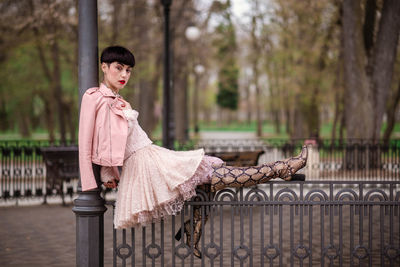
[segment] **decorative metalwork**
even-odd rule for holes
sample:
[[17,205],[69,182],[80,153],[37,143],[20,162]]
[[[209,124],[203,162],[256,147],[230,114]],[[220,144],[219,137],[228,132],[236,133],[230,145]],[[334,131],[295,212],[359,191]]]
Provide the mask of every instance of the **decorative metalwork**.
[[[127,266],[146,266],[146,259],[151,261],[151,266],[295,266],[312,265],[347,266],[352,265],[375,266],[398,266],[400,262],[400,181],[301,181],[289,182],[277,181],[251,188],[225,189],[214,194],[198,190],[198,196],[185,204],[184,210],[176,216],[167,217],[164,221],[142,228],[141,236],[131,236],[132,255],[125,259],[114,251],[114,266]],[[191,248],[182,240],[177,243],[174,237],[177,229],[183,226],[184,221],[188,218],[193,220],[193,206],[201,206],[202,214],[208,214],[208,220],[200,240],[199,247],[202,253],[201,260],[193,256]],[[113,248],[118,249],[116,240]],[[143,256],[135,258],[135,253]],[[125,231],[120,231],[127,238]]]
[[280,250],[278,248],[275,244],[271,245],[267,245],[264,249],[263,252],[264,252],[263,254],[271,261],[280,255]]
[[[362,181],[369,180],[373,181],[377,180],[381,181],[390,180],[396,181],[400,179],[400,140],[391,140],[386,144],[382,142],[375,143],[369,140],[348,139],[343,141],[337,140],[320,140],[314,145],[309,146],[309,157],[307,165],[302,171],[308,181],[319,180],[347,180]],[[43,196],[47,194],[61,194],[61,190],[54,190],[47,184],[45,179],[47,171],[40,148],[58,145],[58,143],[51,144],[47,141],[0,141],[0,200],[5,201],[11,199]],[[180,146],[179,149],[191,149],[195,147],[203,147],[209,154],[226,152],[231,155],[234,151],[238,155],[245,153],[252,153],[256,156],[251,158],[246,155],[247,163],[257,159],[259,163],[270,162],[290,156],[299,151],[305,140],[245,140],[225,139],[223,140],[209,140],[193,141],[184,147]],[[73,177],[71,182],[63,182],[63,192],[72,196],[77,190],[77,177]],[[64,171],[67,177],[77,166],[72,166]],[[239,157],[235,157],[234,162],[246,163]],[[255,152],[264,151],[260,156]]]
[[175,247],[175,255],[179,257],[182,261],[183,260],[188,257],[191,253],[191,248],[184,243],[183,242],[181,243]]
[[[46,168],[43,160],[41,148],[50,146],[49,142],[35,141],[0,141],[0,199],[4,201],[11,199],[37,197],[41,197],[46,193],[53,194],[53,190],[46,190]],[[77,175],[72,183],[66,183],[67,187],[67,193],[71,195],[77,190]]]

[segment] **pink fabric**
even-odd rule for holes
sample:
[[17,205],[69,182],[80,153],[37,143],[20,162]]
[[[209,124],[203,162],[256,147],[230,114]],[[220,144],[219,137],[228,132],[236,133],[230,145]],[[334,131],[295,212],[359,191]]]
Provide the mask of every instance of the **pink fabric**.
[[112,167],[102,166],[100,172],[101,182],[104,183],[108,182],[116,178],[119,179],[120,176],[119,173],[118,167],[114,166]]
[[[140,225],[144,225],[153,221],[157,221],[165,216],[175,214],[181,210],[185,201],[195,195],[195,187],[200,184],[209,182],[213,164],[223,164],[221,159],[205,156],[203,149],[188,151],[174,151],[151,144],[149,144],[135,151],[131,151],[132,148],[131,143],[142,142],[136,138],[139,136],[130,134],[127,143],[125,155],[129,155],[124,162],[118,190],[114,220],[114,228],[123,228],[134,227]],[[136,131],[133,129],[140,126],[134,121],[138,118],[129,112],[124,112],[133,127],[129,128],[130,133]]]
[[125,118],[122,110],[130,107],[129,103],[119,97],[115,97],[111,90],[102,83],[99,88],[91,88],[87,90],[82,99],[79,126],[79,163],[81,178],[82,190],[84,191],[96,188],[97,187],[92,168],[92,163],[104,166],[122,166],[123,162],[128,132],[128,124]]

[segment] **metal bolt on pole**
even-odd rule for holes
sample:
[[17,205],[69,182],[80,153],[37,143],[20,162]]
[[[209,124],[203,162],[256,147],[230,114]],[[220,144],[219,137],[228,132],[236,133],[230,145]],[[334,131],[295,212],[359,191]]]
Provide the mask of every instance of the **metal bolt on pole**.
[[[72,210],[76,215],[76,266],[83,267],[100,266],[104,266],[104,212],[107,210],[104,199],[100,196],[100,189],[82,192],[79,184],[78,190],[79,194],[78,198],[74,200],[74,206]],[[79,89],[80,103],[84,92],[91,87],[98,86],[99,79],[98,76],[98,36],[97,13],[97,0],[79,0],[79,70]],[[100,167],[94,164],[93,168],[96,179],[99,185],[99,179]]]

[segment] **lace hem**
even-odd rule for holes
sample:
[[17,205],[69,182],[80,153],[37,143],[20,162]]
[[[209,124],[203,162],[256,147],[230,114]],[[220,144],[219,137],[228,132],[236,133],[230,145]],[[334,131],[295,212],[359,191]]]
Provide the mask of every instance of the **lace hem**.
[[211,182],[210,181],[213,170],[212,166],[220,164],[224,162],[218,158],[208,156],[204,156],[194,175],[184,183],[177,186],[177,190],[179,191],[178,197],[175,198],[160,204],[153,210],[149,211],[143,211],[132,214],[131,215],[128,220],[119,220],[115,217],[114,227],[118,229],[142,226],[152,222],[157,222],[169,215],[175,215],[182,210],[185,201],[196,195],[195,189],[199,185]]

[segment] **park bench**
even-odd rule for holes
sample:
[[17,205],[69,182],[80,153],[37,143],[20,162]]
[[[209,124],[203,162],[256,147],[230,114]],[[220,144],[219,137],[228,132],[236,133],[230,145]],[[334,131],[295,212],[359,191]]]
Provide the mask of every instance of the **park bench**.
[[[79,179],[78,146],[58,146],[56,147],[45,147],[40,149],[42,153],[46,168],[46,192],[44,198],[44,203],[47,203],[47,196],[52,195],[54,190],[61,195],[63,205],[65,205],[64,194],[64,182],[69,182],[73,179]],[[72,198],[73,191],[73,187],[69,186],[67,189],[67,194]]]
[[264,152],[263,150],[255,150],[253,151],[240,151],[218,152],[209,152],[207,153],[208,155],[217,157],[223,160],[227,165],[236,166],[254,166],[258,164],[258,160],[261,154],[265,153]]

